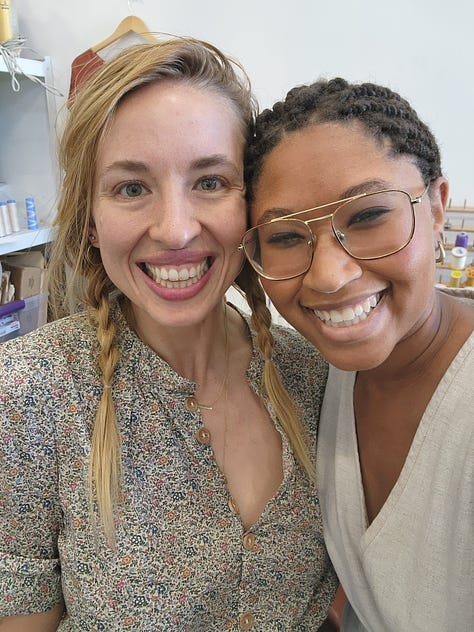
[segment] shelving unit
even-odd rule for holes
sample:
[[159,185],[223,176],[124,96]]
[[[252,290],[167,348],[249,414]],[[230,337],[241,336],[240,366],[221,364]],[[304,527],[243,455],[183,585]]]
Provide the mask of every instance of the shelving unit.
[[[0,238],[0,255],[45,244],[53,238],[51,226],[54,217],[56,198],[58,187],[58,173],[56,163],[56,141],[54,132],[56,121],[56,108],[54,96],[41,85],[31,80],[25,74],[40,78],[48,85],[53,85],[50,59],[38,60],[18,58],[18,65],[23,74],[15,74],[21,88],[17,93],[13,90],[11,77],[2,58],[0,56],[0,200],[16,199],[22,231]],[[27,230],[26,223],[25,197],[34,197],[38,216],[39,230]]]
[[[446,256],[446,262],[443,264],[438,264],[437,282],[444,284],[449,283],[452,268],[450,264],[451,260],[450,252],[455,245],[456,235],[461,232],[467,233],[469,237],[467,249],[467,266],[474,260],[474,207],[468,206],[453,206],[449,205],[446,211],[446,217],[444,229]],[[465,274],[462,279],[465,281]]]

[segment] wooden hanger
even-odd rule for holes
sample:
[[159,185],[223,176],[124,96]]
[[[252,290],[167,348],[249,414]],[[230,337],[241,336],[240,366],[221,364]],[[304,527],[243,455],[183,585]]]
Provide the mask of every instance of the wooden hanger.
[[133,15],[129,15],[123,19],[113,33],[107,38],[95,46],[91,47],[91,50],[95,53],[105,48],[119,39],[129,32],[131,31],[142,36],[148,41],[155,42],[156,40],[150,32],[149,30],[141,19]]

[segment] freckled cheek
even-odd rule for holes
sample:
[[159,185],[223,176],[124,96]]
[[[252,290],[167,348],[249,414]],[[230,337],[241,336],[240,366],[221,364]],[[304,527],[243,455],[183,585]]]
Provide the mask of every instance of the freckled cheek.
[[93,214],[93,218],[100,240],[104,243],[118,246],[122,245],[127,246],[136,241],[143,232],[143,222],[137,221],[138,217],[120,217],[115,213],[102,212],[99,210]]

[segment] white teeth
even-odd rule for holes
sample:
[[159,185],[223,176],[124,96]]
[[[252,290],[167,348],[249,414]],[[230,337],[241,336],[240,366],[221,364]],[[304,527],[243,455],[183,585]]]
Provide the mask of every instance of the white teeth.
[[344,320],[343,317],[340,312],[339,312],[335,310],[331,310],[330,313],[330,319],[332,323],[338,323],[343,321]]
[[350,321],[354,319],[355,317],[355,313],[353,309],[349,307],[350,308],[345,308],[342,312],[342,316],[344,321]]
[[202,277],[209,267],[205,259],[201,264],[194,265],[189,268],[183,267],[179,269],[171,267],[156,267],[149,264],[145,264],[145,268],[148,275],[157,283],[168,288],[181,288],[188,287],[196,283]]
[[371,310],[377,305],[380,298],[380,294],[374,294],[362,302],[352,306],[346,307],[341,310],[332,310],[328,311],[324,310],[314,310],[315,315],[328,325],[335,327],[344,327],[354,325],[361,321],[366,319]]

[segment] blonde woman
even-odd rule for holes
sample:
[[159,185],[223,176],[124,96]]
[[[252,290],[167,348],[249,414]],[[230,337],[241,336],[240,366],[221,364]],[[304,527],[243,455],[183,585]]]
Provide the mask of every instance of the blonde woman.
[[2,347],[0,378],[1,451],[0,560],[0,611],[2,631],[171,630],[316,630],[322,625],[334,593],[334,578],[322,540],[320,510],[313,479],[316,426],[327,369],[319,354],[292,331],[272,328],[262,293],[252,272],[244,268],[239,278],[253,311],[251,321],[224,300],[226,292],[241,270],[243,261],[238,245],[246,224],[242,151],[254,124],[254,104],[244,72],[215,48],[201,41],[179,38],[129,49],[98,71],[76,97],[62,141],[61,156],[64,178],[50,272],[60,290],[66,262],[68,270],[69,305],[76,303],[80,311]]

